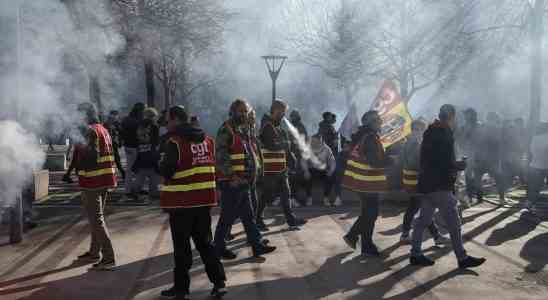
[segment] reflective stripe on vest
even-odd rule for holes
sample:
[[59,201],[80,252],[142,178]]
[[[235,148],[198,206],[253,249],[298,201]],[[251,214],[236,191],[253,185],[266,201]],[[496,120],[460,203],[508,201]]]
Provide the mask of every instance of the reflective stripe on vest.
[[265,149],[261,150],[263,157],[263,173],[281,173],[287,170],[287,161],[286,154],[285,150],[273,151]]
[[205,206],[214,206],[217,204],[216,191],[216,175],[214,149],[215,145],[212,139],[208,137],[203,142],[198,144],[189,142],[180,137],[174,136],[169,141],[178,145],[180,161],[177,164],[175,174],[169,179],[165,183],[160,189],[160,206],[163,208],[187,208]]
[[361,144],[355,146],[348,159],[346,169],[343,176],[342,186],[356,192],[384,192],[388,191],[388,182],[385,170],[384,168],[375,168],[368,164],[366,160],[361,153]]
[[[231,169],[235,176],[242,177],[242,178],[246,176],[245,159],[245,149],[242,141],[240,136],[236,132],[231,125],[226,121],[223,126],[224,126],[231,132],[233,139],[232,145],[230,147],[230,151]],[[218,180],[226,180],[226,177],[219,169],[218,174]]]
[[404,169],[403,172],[402,180],[403,186],[406,191],[410,193],[415,193],[417,192],[418,178],[418,173],[417,171],[409,170]]
[[[111,138],[107,130],[100,124],[94,124],[89,127],[95,132],[96,138],[96,146],[100,156],[97,158],[96,165],[91,169],[78,171],[79,181],[80,188],[88,189],[111,188],[116,187],[117,183],[116,177],[115,160],[113,155],[113,151]],[[78,146],[80,153],[77,155],[78,159],[85,159],[86,146]]]

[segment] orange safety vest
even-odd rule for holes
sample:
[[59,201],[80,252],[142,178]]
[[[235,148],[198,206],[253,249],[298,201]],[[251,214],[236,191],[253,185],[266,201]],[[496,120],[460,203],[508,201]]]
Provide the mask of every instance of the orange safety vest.
[[[384,192],[388,191],[388,182],[385,169],[383,168],[375,168],[369,165],[366,159],[362,154],[362,149],[363,141],[356,145],[351,152],[348,159],[346,169],[343,176],[342,186],[353,191],[362,193],[375,192]],[[377,135],[375,136],[377,145],[379,146],[379,150],[384,154],[384,151]]]
[[[276,151],[263,148],[261,150],[263,162],[263,172],[265,175],[274,174],[278,174],[283,172],[287,170],[287,158],[285,150],[278,150]],[[272,126],[277,136],[281,135],[278,130],[271,122],[264,122],[263,129],[267,126]]]
[[215,166],[214,142],[209,136],[201,143],[192,143],[178,136],[171,136],[169,141],[175,143],[179,150],[179,161],[178,161],[175,174],[162,185],[160,197],[160,206],[163,208],[187,208],[209,206],[217,206]]
[[411,170],[403,169],[402,176],[402,183],[404,190],[408,192],[409,193],[417,193],[418,179],[418,172],[413,170]]
[[[117,185],[117,181],[115,173],[115,162],[111,138],[108,132],[104,126],[100,124],[88,125],[96,134],[96,145],[99,152],[99,155],[97,159],[97,163],[93,169],[85,170],[79,170],[78,173],[79,184],[81,188],[88,189],[115,188]],[[86,147],[85,146],[81,146],[75,149],[78,151],[78,159],[80,160],[84,159]]]
[[[225,122],[224,126],[231,132],[233,139],[232,143],[230,147],[230,155],[232,170],[234,175],[243,178],[246,176],[245,159],[245,148],[242,139],[228,122]],[[226,176],[218,169],[217,175],[219,181],[227,180]]]

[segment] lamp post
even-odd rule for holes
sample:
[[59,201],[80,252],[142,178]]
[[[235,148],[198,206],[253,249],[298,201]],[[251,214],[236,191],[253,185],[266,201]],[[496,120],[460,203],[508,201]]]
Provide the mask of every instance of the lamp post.
[[266,56],[262,56],[263,60],[264,59],[272,81],[272,103],[276,98],[276,81],[281,70],[288,56],[268,55]]

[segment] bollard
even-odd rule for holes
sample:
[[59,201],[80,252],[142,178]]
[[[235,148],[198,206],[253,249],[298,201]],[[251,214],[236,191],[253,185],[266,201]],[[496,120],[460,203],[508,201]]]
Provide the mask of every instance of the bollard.
[[16,198],[15,204],[9,209],[9,213],[10,219],[9,218],[10,225],[9,223],[10,229],[10,243],[14,244],[22,241],[23,235],[23,217],[22,196],[20,192]]

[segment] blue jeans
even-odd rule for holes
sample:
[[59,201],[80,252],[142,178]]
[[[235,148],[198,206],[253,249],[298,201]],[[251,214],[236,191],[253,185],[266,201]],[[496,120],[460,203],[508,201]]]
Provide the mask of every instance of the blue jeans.
[[260,245],[261,235],[254,220],[254,216],[251,199],[251,193],[249,185],[235,187],[231,187],[227,182],[223,182],[220,184],[221,194],[221,210],[219,220],[216,227],[214,241],[215,249],[218,254],[222,253],[226,248],[225,238],[236,218],[241,218],[248,241],[254,248]]

